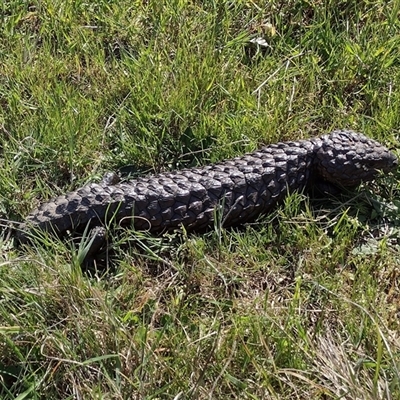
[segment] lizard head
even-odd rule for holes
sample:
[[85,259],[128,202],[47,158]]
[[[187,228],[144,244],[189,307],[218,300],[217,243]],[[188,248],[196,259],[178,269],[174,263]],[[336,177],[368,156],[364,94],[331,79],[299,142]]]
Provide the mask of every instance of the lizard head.
[[376,177],[379,171],[387,172],[393,169],[398,165],[398,161],[395,155],[388,149],[376,141],[368,138],[362,134],[356,133],[352,131],[342,130],[338,130],[321,137],[316,144],[316,160],[318,175],[328,182],[345,187],[354,187],[365,181],[371,181]]

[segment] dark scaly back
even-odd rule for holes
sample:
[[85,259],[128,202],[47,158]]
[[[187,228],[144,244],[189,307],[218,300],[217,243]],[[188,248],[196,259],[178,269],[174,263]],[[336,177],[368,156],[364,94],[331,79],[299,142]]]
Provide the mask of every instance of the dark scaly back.
[[135,229],[157,231],[174,228],[183,225],[189,230],[203,229],[213,223],[216,207],[220,209],[220,215],[225,227],[250,220],[262,212],[266,212],[285,196],[288,190],[301,189],[307,185],[312,169],[314,143],[308,140],[274,144],[253,153],[199,168],[187,169],[143,177],[123,183],[107,186],[96,184],[90,184],[74,192],[68,193],[41,205],[27,217],[27,225],[41,230],[52,231],[61,236],[68,230],[82,230],[89,222],[93,225],[101,224],[113,217],[118,220],[134,221]]

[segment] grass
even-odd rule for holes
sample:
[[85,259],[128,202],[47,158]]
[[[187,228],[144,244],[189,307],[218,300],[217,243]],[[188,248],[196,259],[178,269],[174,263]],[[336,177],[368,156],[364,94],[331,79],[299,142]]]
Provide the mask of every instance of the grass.
[[[112,233],[114,253],[109,268],[85,271],[79,265],[80,245],[53,239],[16,250],[3,234],[0,276],[0,391],[2,399],[308,399],[400,399],[399,278],[399,176],[397,172],[349,194],[318,200],[294,193],[271,214],[239,229],[225,230],[217,226],[202,236],[179,232],[158,237],[115,229]],[[398,143],[400,122],[399,5],[397,1],[203,1],[113,1],[47,0],[27,2],[18,0],[2,2],[0,11],[0,217],[19,221],[40,202],[122,168],[134,175],[205,164],[250,151],[265,143],[310,137],[341,127],[359,130],[393,148]],[[270,47],[251,47],[249,40],[262,35]]]

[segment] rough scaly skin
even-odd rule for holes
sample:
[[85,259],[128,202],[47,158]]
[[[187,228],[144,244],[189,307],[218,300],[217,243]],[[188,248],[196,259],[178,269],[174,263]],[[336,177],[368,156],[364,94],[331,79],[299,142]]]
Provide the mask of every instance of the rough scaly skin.
[[373,179],[379,170],[386,172],[397,166],[397,159],[387,148],[361,134],[350,131],[335,131],[319,138],[274,144],[263,148],[253,153],[199,168],[187,169],[153,175],[110,185],[93,183],[42,204],[28,216],[19,239],[25,241],[30,228],[53,232],[60,236],[69,231],[82,231],[87,225],[100,226],[112,218],[123,223],[132,223],[136,229],[155,232],[184,226],[188,230],[200,230],[212,225],[218,208],[224,226],[232,226],[254,219],[257,215],[267,212],[289,192],[308,188],[318,181],[324,181],[337,186],[352,187]]

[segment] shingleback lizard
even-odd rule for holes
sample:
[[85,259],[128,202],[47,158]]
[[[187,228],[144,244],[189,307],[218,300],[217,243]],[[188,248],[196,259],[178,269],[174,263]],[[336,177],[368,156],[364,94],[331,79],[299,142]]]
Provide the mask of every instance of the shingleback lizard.
[[180,170],[152,175],[114,184],[100,183],[91,183],[77,190],[57,197],[42,204],[28,215],[19,234],[19,241],[27,241],[31,231],[42,230],[62,236],[69,231],[83,231],[86,226],[101,227],[112,218],[117,222],[131,224],[138,230],[149,230],[153,232],[169,230],[183,226],[188,230],[201,230],[213,224],[218,206],[223,225],[227,227],[252,220],[259,214],[268,212],[289,192],[303,190],[320,181],[341,187],[355,187],[363,181],[369,181],[376,177],[378,169],[386,173],[397,166],[397,157],[385,147],[361,134],[346,130],[338,130],[317,138],[273,144],[249,154],[202,167]]

